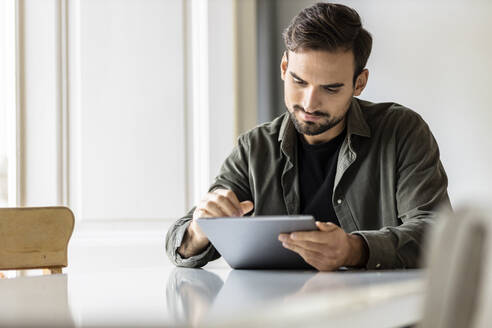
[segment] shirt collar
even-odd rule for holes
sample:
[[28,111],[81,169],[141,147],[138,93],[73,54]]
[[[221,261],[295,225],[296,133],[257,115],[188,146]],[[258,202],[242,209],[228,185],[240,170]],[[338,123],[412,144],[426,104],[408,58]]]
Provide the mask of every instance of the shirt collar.
[[353,134],[361,136],[371,138],[371,130],[365,119],[361,109],[360,104],[357,98],[353,97],[352,99],[351,106],[347,114],[347,133],[349,136]]
[[[371,137],[371,131],[365,119],[361,108],[357,98],[353,97],[351,103],[350,107],[347,113],[347,137],[353,134],[365,137]],[[295,135],[296,131],[294,126],[290,118],[289,113],[286,113],[282,122],[281,127],[279,132],[278,141],[288,140],[295,139]]]

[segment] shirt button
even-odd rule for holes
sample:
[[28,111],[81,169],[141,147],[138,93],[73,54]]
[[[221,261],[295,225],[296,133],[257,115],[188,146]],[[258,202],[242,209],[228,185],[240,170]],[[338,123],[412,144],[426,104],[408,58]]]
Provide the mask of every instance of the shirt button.
[[378,265],[377,263],[375,267],[377,268],[375,269],[379,269],[381,266],[381,265],[379,262]]
[[338,199],[337,202],[337,204],[341,204],[342,203],[342,199]]

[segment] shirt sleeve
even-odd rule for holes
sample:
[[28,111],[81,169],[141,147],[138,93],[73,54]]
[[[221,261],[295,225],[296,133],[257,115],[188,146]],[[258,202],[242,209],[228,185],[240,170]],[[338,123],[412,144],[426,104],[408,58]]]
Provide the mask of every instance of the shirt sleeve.
[[[218,174],[208,191],[219,189],[228,189],[233,191],[240,201],[251,200],[251,193],[249,187],[247,144],[242,135],[238,140],[238,144],[224,162]],[[210,261],[218,259],[221,255],[211,243],[202,253],[188,258],[182,258],[177,250],[181,245],[187,229],[192,219],[194,211],[196,207],[194,207],[183,217],[174,222],[169,229],[166,236],[166,251],[169,258],[172,263],[178,266],[187,267],[201,267],[205,265]]]
[[214,260],[220,257],[220,255],[211,243],[210,245],[201,253],[188,258],[184,258],[179,254],[178,250],[186,233],[187,228],[191,222],[195,207],[189,211],[187,215],[179,219],[174,223],[172,224],[167,233],[166,238],[166,251],[170,260],[174,265],[182,267],[190,267],[195,268],[204,266],[210,261]]
[[218,175],[209,189],[209,191],[217,189],[225,189],[232,190],[236,195],[240,202],[247,200],[254,201],[252,198],[249,181],[249,141],[246,135],[241,135],[238,139],[238,144],[234,148],[231,153],[222,165]]
[[353,233],[362,236],[368,247],[369,253],[368,261],[366,265],[366,269],[392,269],[415,268],[421,266],[420,259],[425,235],[429,227],[435,222],[438,210],[445,208],[452,209],[447,191],[448,180],[440,159],[439,148],[428,126],[417,113],[409,111],[403,113],[402,118],[397,124],[396,149],[396,199],[398,214],[398,219],[402,224],[395,227],[387,227],[374,231],[357,231]]

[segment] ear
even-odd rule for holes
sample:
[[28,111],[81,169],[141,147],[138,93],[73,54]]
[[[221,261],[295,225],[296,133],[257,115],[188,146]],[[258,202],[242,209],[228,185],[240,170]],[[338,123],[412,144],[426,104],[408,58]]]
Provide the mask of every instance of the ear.
[[365,88],[367,84],[368,80],[369,73],[368,69],[364,69],[359,75],[356,80],[355,85],[354,96],[359,96]]
[[280,67],[281,71],[281,79],[284,80],[285,80],[286,70],[287,70],[288,62],[286,51],[284,51],[281,61]]

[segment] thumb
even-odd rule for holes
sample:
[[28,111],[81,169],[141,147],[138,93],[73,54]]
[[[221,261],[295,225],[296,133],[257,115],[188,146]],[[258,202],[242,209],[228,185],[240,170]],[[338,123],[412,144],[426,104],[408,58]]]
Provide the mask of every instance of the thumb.
[[330,222],[323,222],[317,221],[316,224],[319,230],[326,232],[330,232],[340,228],[338,226]]
[[240,203],[241,208],[243,215],[249,213],[252,209],[253,211],[254,206],[253,202],[249,201],[244,201]]

